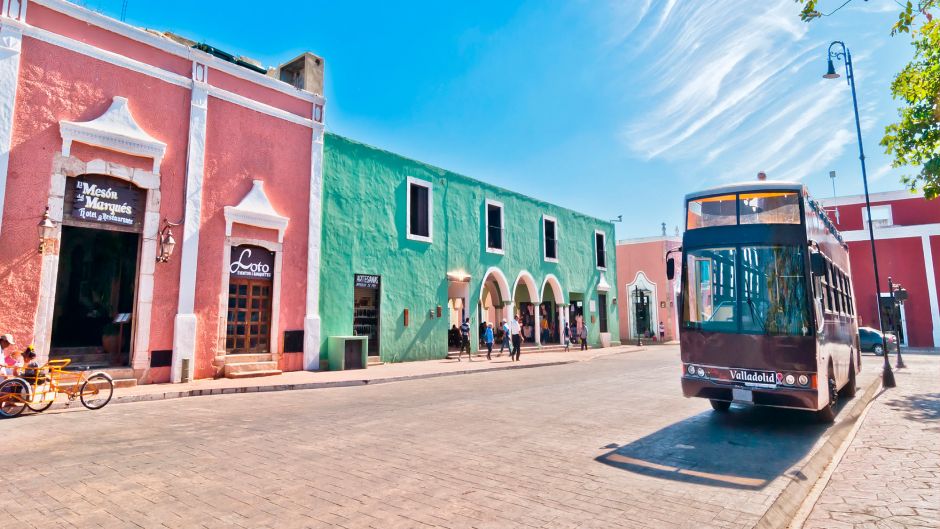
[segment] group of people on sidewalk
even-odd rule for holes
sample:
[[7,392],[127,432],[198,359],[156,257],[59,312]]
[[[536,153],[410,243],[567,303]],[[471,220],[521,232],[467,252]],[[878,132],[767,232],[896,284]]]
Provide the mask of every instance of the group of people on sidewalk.
[[[518,313],[511,321],[501,320],[500,327],[501,344],[497,357],[501,356],[504,350],[509,350],[510,358],[514,361],[520,361],[522,338],[522,329]],[[564,324],[563,329],[565,352],[569,351],[570,345],[573,341],[580,343],[582,351],[587,349],[588,329],[586,324],[582,323],[580,327]],[[472,361],[470,342],[470,318],[466,318],[460,327],[461,346],[457,356],[459,362],[462,355],[465,350],[469,361]],[[491,361],[496,335],[492,322],[486,322],[483,327],[481,339],[487,350],[486,359]]]

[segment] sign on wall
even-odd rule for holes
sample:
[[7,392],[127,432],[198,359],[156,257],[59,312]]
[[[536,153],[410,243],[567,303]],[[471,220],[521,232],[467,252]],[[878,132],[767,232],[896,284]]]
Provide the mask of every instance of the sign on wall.
[[101,175],[83,175],[74,179],[70,216],[75,219],[81,221],[114,224],[124,226],[133,226],[139,222],[142,191],[135,187]]
[[250,245],[240,245],[231,248],[230,273],[231,278],[266,279],[273,279],[274,263],[274,253],[264,248]]
[[379,286],[380,276],[376,275],[359,274],[355,274],[354,285],[355,288],[362,288],[377,289]]

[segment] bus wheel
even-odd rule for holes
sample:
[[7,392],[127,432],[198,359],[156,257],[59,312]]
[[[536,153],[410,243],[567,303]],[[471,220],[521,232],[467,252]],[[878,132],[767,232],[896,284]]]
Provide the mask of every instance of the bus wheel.
[[830,367],[828,372],[827,381],[829,396],[829,403],[822,409],[816,412],[819,421],[825,423],[833,423],[837,412],[838,394],[835,377],[832,368]]
[[722,401],[718,400],[710,399],[710,404],[714,411],[719,412],[726,412],[729,410],[731,403],[727,401]]
[[841,392],[841,396],[847,399],[850,399],[855,397],[857,389],[856,376],[856,371],[854,365],[854,361],[851,361],[849,368],[849,377],[846,385],[842,388]]

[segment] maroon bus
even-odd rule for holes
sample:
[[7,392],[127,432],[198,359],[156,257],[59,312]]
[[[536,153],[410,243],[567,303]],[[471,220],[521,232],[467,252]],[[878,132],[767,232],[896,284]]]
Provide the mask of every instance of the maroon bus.
[[[813,410],[824,421],[833,422],[839,396],[854,397],[861,358],[857,344],[857,325],[847,246],[820,204],[810,198],[805,187],[799,183],[760,181],[719,187],[686,196],[686,228],[681,249],[680,340],[683,395],[710,399],[713,410],[724,412],[734,403]],[[672,256],[667,261],[667,275],[671,280],[677,270]]]

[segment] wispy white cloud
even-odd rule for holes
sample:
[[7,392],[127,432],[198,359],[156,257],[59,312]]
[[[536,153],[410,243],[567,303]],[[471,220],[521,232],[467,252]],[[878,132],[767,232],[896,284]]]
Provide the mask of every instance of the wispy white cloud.
[[[695,164],[698,173],[710,173],[714,179],[750,178],[758,170],[765,170],[773,177],[800,180],[838,158],[855,139],[854,121],[845,111],[846,91],[832,82],[818,78],[825,50],[820,43],[806,38],[809,26],[800,22],[792,0],[774,0],[744,5],[732,0],[718,0],[711,2],[678,2],[666,0],[644,6],[641,23],[612,40],[622,47],[649,56],[652,50],[662,50],[656,59],[646,63],[630,77],[648,80],[636,90],[634,102],[645,110],[631,115],[621,130],[621,138],[630,151],[646,159]],[[874,118],[863,121],[863,130],[875,127]]]

